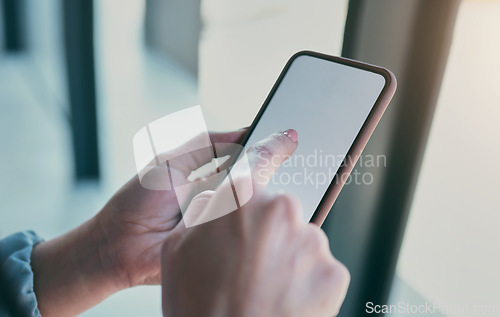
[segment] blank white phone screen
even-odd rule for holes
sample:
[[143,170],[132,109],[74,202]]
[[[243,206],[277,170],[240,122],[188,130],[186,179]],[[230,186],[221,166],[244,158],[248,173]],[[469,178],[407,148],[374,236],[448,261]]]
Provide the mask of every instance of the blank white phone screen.
[[246,148],[275,132],[294,128],[298,133],[298,149],[278,170],[268,185],[270,192],[285,192],[298,197],[302,205],[304,222],[310,220],[368,116],[385,84],[385,78],[379,74],[307,55],[300,55],[294,59],[246,144]]

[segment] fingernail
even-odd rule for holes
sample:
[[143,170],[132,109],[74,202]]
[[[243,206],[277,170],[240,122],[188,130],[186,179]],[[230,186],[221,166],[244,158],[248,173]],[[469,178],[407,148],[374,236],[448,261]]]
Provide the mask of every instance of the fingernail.
[[298,139],[298,132],[293,129],[289,129],[284,131],[283,130],[283,134],[290,138],[292,141],[296,143]]

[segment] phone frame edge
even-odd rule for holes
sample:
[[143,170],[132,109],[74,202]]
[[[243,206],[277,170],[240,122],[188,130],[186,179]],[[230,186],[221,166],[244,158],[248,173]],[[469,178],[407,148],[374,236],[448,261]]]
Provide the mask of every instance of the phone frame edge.
[[372,134],[395,93],[397,86],[397,82],[396,78],[392,72],[385,68],[354,60],[342,57],[333,56],[311,51],[304,50],[296,53],[288,60],[265,100],[263,104],[248,130],[242,142],[244,148],[253,131],[281,83],[289,68],[296,58],[306,55],[338,63],[382,75],[385,80],[385,84],[366,119],[346,155],[349,160],[344,159],[325,193],[309,221],[317,225],[321,226],[329,213],[348,177],[353,169]]

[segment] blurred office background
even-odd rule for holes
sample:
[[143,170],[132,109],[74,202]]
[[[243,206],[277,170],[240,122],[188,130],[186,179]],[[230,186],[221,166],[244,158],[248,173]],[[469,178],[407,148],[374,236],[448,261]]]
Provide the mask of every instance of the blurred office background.
[[[373,185],[348,185],[343,191],[324,227],[332,241],[332,250],[352,271],[352,285],[341,316],[361,316],[369,299],[377,304],[405,302],[416,304],[430,302],[445,305],[487,305],[486,311],[466,314],[470,316],[498,316],[500,301],[500,222],[499,167],[500,102],[500,39],[500,0],[431,1],[417,0],[318,0],[298,1],[270,0],[246,1],[224,0],[99,0],[0,0],[0,238],[19,230],[34,229],[47,240],[65,232],[97,213],[109,197],[135,173],[132,136],[147,123],[181,109],[201,103],[209,128],[219,130],[236,128],[250,124],[288,58],[297,51],[305,49],[356,58],[393,69],[399,80],[398,93],[367,148],[368,153],[388,154],[388,166],[373,171],[378,180]],[[161,316],[160,288],[152,286],[121,291],[83,316]],[[464,316],[462,312],[450,311],[445,316]]]

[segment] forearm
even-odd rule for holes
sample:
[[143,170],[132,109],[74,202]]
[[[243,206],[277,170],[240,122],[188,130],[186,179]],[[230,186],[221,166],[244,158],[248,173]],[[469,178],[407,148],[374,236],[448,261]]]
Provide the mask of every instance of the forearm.
[[103,237],[97,220],[94,218],[75,229],[53,240],[41,243],[34,248],[31,259],[34,276],[34,288],[40,310],[43,316],[71,316],[79,314],[94,306],[112,294],[123,288],[117,281],[113,268],[103,265],[103,253],[107,252],[109,242]]

